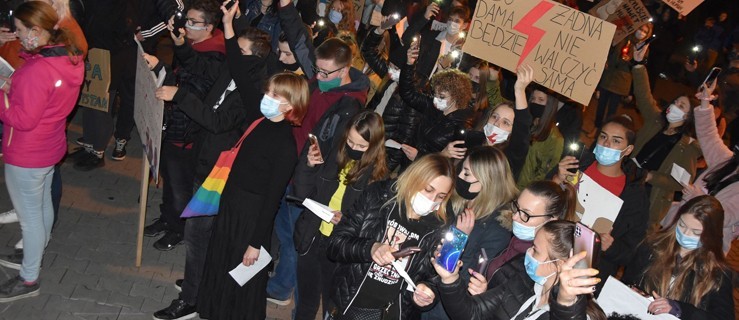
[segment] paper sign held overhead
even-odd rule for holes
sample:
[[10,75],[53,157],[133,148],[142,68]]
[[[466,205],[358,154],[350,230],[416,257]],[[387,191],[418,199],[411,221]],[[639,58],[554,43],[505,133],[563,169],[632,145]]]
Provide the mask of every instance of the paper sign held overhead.
[[651,16],[649,12],[640,0],[610,0],[608,1],[602,1],[589,11],[590,14],[606,21],[613,23],[617,28],[612,42],[612,46],[617,44],[642,26],[650,22]]
[[677,11],[683,15],[687,15],[705,0],[663,0],[663,2]]
[[531,65],[535,71],[534,81],[582,104],[588,104],[602,74],[616,27],[611,23],[564,5],[548,0],[480,0],[477,5],[463,49],[467,53],[490,62],[514,72],[522,62]]

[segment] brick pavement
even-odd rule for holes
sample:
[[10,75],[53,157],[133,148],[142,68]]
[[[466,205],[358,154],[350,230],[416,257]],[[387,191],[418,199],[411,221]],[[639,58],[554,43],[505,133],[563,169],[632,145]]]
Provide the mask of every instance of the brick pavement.
[[[44,256],[40,278],[41,284],[41,296],[0,305],[0,319],[29,320],[43,319],[116,320],[152,319],[152,312],[165,307],[178,295],[173,285],[175,280],[183,277],[185,249],[182,245],[167,253],[153,249],[152,245],[156,238],[145,238],[142,268],[134,267],[138,213],[139,180],[142,151],[138,136],[134,133],[125,161],[114,161],[109,158],[111,147],[106,153],[105,167],[85,173],[74,170],[70,160],[62,165],[63,193],[58,222]],[[10,253],[20,237],[20,226],[16,224],[0,225],[0,253]],[[151,184],[149,195],[147,224],[159,215],[162,191]],[[289,319],[292,306],[281,307],[268,303],[268,319]],[[11,206],[3,176],[0,172],[0,213],[9,210]],[[81,116],[79,112],[69,129],[69,142],[81,136]],[[0,282],[18,274],[16,270],[0,267]],[[0,169],[4,166],[0,158]]]

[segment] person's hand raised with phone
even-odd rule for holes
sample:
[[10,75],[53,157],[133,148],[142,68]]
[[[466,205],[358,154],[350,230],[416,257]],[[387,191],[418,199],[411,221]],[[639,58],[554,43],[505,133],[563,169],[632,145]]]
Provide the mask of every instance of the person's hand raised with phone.
[[438,264],[437,259],[440,257],[441,253],[440,253],[442,245],[438,245],[436,250],[431,258],[431,263],[434,268],[441,279],[442,283],[446,284],[450,284],[455,282],[459,277],[459,271],[463,264],[462,260],[458,260],[457,264],[453,272],[449,272],[444,266]]
[[175,21],[175,16],[173,15],[169,20],[167,25],[167,29],[170,31],[170,35],[173,41],[176,46],[180,46],[184,44],[185,42],[185,32],[186,32],[185,28],[179,28],[178,33],[179,31],[179,36],[175,35],[174,31],[175,25],[174,27]]
[[559,291],[557,297],[557,303],[566,306],[572,306],[577,300],[577,295],[590,294],[594,292],[597,284],[601,282],[600,278],[595,277],[599,272],[595,269],[591,268],[583,269],[574,269],[575,264],[586,257],[587,252],[583,251],[571,257],[561,266],[561,270],[559,274]]
[[407,52],[407,64],[409,65],[413,65],[417,61],[419,54],[419,48],[415,43],[417,40],[410,45],[410,47]]
[[488,283],[486,277],[482,274],[470,268],[469,267],[468,271],[470,275],[470,280],[468,284],[468,293],[473,296],[481,294],[487,291]]
[[441,154],[448,158],[459,159],[463,159],[467,149],[465,148],[456,147],[456,145],[463,144],[464,144],[464,140],[458,140],[448,143],[447,145],[441,152]]
[[439,13],[440,9],[439,5],[435,2],[431,2],[427,7],[424,14],[424,19],[429,20],[433,17]]
[[567,178],[574,175],[572,172],[568,171],[568,169],[579,169],[579,160],[573,156],[564,156],[558,165],[558,173],[554,176],[552,180],[557,183],[561,183],[567,181]]
[[308,151],[307,157],[308,165],[309,167],[313,167],[316,165],[323,164],[324,162],[319,148],[317,144],[310,144]]
[[223,5],[221,6],[221,10],[223,14],[222,20],[223,24],[224,34],[225,39],[230,39],[235,36],[235,32],[233,28],[233,21],[235,17],[240,16],[239,5],[239,1],[235,0],[233,5],[227,10],[226,6],[231,0],[223,1]]

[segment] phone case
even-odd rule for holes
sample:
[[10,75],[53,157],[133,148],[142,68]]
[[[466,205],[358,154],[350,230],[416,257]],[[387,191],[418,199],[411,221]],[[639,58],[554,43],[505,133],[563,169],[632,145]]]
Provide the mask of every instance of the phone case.
[[437,258],[437,263],[445,268],[448,272],[453,272],[464,250],[468,237],[469,236],[453,226],[446,232],[442,241],[442,246],[439,258]]
[[585,269],[591,267],[597,263],[600,253],[600,237],[597,233],[583,224],[579,222],[575,225],[575,230],[574,239],[575,237],[573,254],[577,254],[583,251],[588,252],[585,258],[577,262],[574,268]]

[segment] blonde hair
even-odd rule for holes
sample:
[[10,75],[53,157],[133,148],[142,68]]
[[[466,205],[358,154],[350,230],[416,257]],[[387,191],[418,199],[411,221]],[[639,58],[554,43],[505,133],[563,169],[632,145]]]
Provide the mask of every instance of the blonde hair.
[[[474,149],[467,157],[471,172],[481,185],[481,189],[478,195],[473,199],[471,208],[477,220],[490,216],[496,209],[512,200],[517,196],[518,192],[508,161],[504,153],[496,147],[489,146]],[[455,191],[451,198],[452,207],[455,213],[459,213],[463,211],[469,201],[463,198]]]
[[[455,175],[455,171],[449,159],[439,154],[430,154],[418,159],[416,159],[398,178],[393,188],[396,194],[395,199],[400,205],[404,206],[407,212],[412,212],[411,200],[416,193],[424,189],[434,179],[441,176],[449,177],[452,181],[452,186]],[[436,212],[437,217],[441,220],[447,222],[446,205],[453,191],[449,190],[448,194],[444,199]],[[403,210],[401,210],[401,216],[403,216]]]

